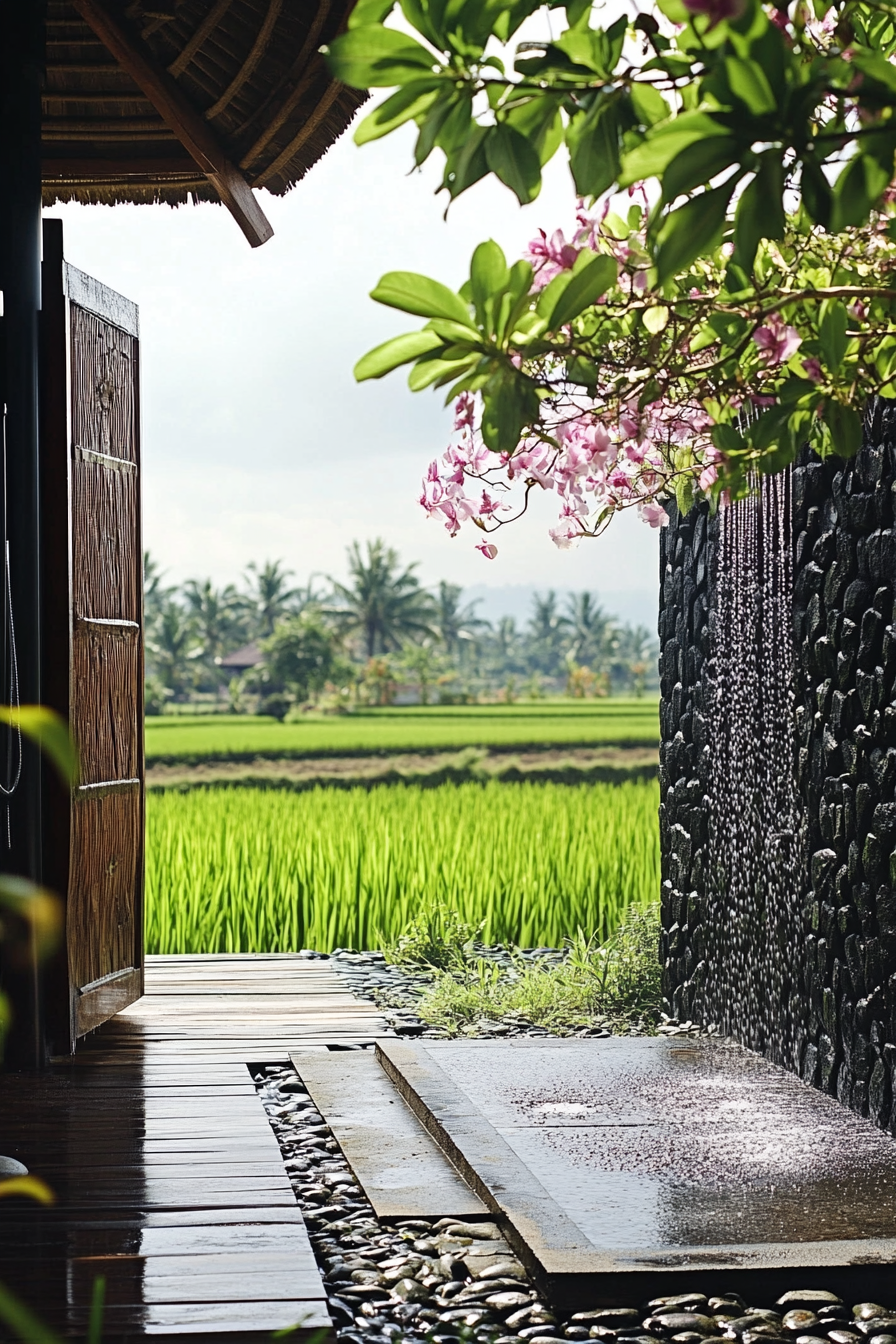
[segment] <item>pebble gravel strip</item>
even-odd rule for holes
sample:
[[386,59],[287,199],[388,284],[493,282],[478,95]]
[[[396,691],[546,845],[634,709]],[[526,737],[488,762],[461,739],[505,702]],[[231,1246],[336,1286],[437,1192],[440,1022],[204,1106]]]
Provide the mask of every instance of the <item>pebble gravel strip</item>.
[[559,1344],[563,1341],[595,1340],[613,1344],[771,1344],[896,1344],[896,1314],[878,1303],[847,1305],[831,1292],[794,1288],[769,1306],[750,1306],[735,1292],[711,1298],[697,1292],[657,1298],[638,1307],[601,1307],[572,1314],[554,1313],[537,1292],[494,1223],[464,1224],[456,1219],[406,1220],[387,1225],[378,1221],[323,1118],[292,1067],[266,1066],[253,1069],[253,1077],[281,1148],[326,1288],[329,1308],[340,1344],[376,1344],[401,1338],[411,1344]]

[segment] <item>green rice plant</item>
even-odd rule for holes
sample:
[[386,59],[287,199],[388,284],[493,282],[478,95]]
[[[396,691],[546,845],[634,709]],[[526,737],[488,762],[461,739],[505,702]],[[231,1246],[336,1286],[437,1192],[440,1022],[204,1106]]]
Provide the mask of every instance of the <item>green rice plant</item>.
[[468,783],[425,789],[410,786],[344,790],[316,789],[303,793],[235,787],[150,795],[147,800],[147,951],[169,953],[294,951],[306,946],[325,951],[338,946],[369,948],[399,940],[420,908],[441,904],[488,942],[555,946],[581,929],[603,941],[616,929],[627,908],[655,902],[659,891],[658,787],[655,781],[630,781],[623,784]]

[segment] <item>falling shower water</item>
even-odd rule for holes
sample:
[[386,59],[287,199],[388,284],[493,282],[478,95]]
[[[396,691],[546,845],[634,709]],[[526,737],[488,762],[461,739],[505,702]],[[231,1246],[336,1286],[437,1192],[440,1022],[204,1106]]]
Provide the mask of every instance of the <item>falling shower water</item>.
[[761,479],[755,494],[722,508],[719,516],[707,699],[710,752],[710,816],[707,877],[705,1014],[724,1032],[790,1068],[799,1068],[803,1012],[797,990],[804,862],[801,807],[797,790],[792,606],[793,574],[790,471]]

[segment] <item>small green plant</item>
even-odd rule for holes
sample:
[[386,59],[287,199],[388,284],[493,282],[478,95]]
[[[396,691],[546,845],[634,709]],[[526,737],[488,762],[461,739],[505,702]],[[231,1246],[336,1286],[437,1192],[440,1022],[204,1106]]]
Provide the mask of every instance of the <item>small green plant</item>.
[[406,930],[391,944],[382,934],[379,940],[388,961],[398,964],[422,965],[438,968],[462,965],[471,952],[473,943],[484,927],[485,920],[475,925],[463,919],[456,910],[451,909],[442,902],[429,902],[414,916]]
[[643,909],[631,908],[616,933],[603,944],[579,931],[567,943],[566,957],[561,963],[545,960],[533,962],[516,954],[509,969],[481,958],[466,961],[457,958],[436,977],[417,1005],[423,1019],[451,1034],[464,1033],[481,1021],[492,1023],[501,1019],[541,1026],[561,1035],[593,1025],[620,1026],[635,1022],[646,1028],[656,1023],[661,1003],[658,906]]

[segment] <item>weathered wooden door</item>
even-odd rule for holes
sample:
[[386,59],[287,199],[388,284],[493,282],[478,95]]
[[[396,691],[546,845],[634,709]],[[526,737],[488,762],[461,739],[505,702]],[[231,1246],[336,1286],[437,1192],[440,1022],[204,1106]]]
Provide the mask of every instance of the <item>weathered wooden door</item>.
[[68,718],[80,757],[80,782],[68,793],[49,784],[46,823],[46,883],[65,897],[66,949],[56,968],[49,998],[49,1026],[54,1049],[74,1049],[75,1040],[143,994],[143,844],[144,822],[142,564],[140,492],[139,342],[137,306],[63,261],[61,222],[44,222],[44,395],[42,430],[45,637],[43,655],[45,700]]

